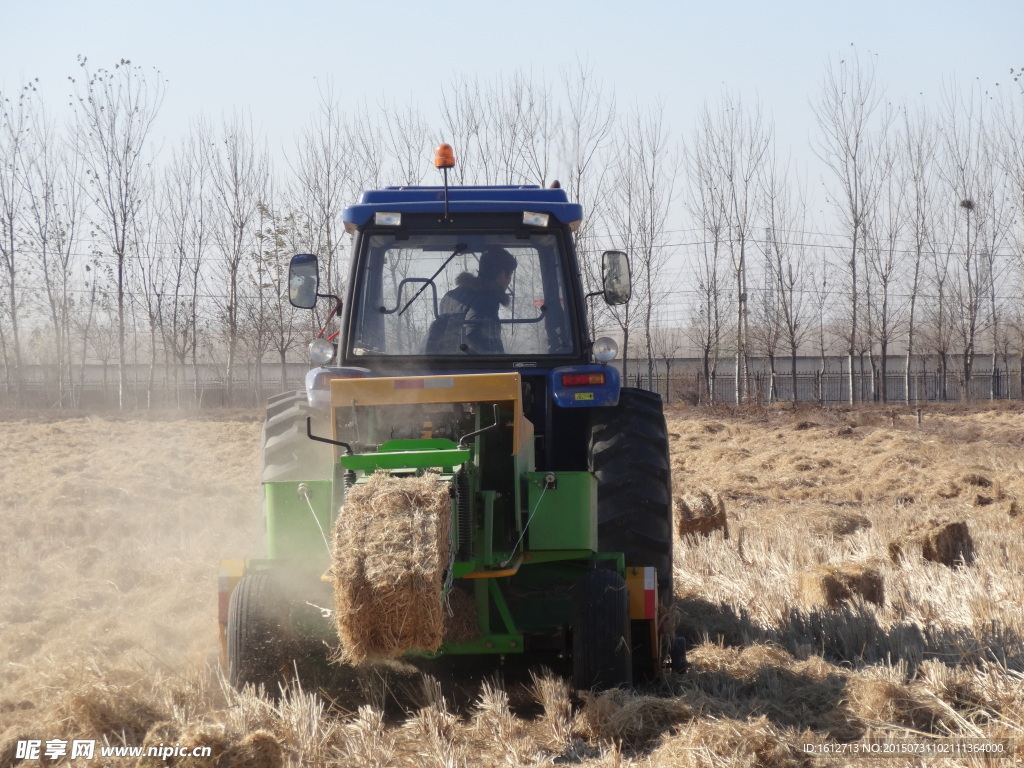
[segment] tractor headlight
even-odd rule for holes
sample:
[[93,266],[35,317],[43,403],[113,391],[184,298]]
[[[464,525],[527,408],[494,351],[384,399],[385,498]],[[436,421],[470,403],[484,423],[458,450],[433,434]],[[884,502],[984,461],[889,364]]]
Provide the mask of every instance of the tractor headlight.
[[320,365],[330,362],[334,358],[335,348],[333,343],[323,338],[319,338],[313,340],[309,345],[309,352],[312,363]]
[[593,345],[593,356],[596,361],[600,363],[608,363],[615,359],[618,351],[617,344],[614,340],[608,337],[601,337],[596,340]]

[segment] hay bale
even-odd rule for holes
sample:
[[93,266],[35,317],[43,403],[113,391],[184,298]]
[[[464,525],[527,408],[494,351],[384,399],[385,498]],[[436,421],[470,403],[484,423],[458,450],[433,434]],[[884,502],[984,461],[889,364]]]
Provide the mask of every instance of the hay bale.
[[978,473],[967,473],[960,480],[965,484],[983,488],[988,488],[992,487],[992,481],[988,478]]
[[[226,760],[222,764],[221,760],[229,756],[232,743],[232,737],[223,724],[197,724],[181,735],[179,745],[187,751],[187,756],[175,758],[175,768],[200,768],[213,765],[232,764]],[[209,757],[193,756],[191,751],[209,747],[210,753]]]
[[234,768],[281,768],[285,764],[283,747],[273,734],[264,730],[259,730],[247,735],[239,742],[233,746],[229,752],[229,764]]
[[926,560],[953,567],[963,563],[970,566],[974,561],[974,544],[966,522],[944,522],[929,520],[911,529],[888,545],[889,556],[895,562],[899,562],[913,553],[919,553]]
[[863,529],[871,528],[872,524],[869,518],[864,515],[853,513],[835,513],[826,514],[810,521],[809,525],[812,531],[821,535],[846,536]]
[[335,618],[342,646],[341,655],[346,661],[358,662],[373,658],[395,658],[412,649],[435,651],[444,639],[444,609],[442,604],[445,572],[449,565],[451,512],[450,486],[431,474],[416,477],[393,477],[380,472],[350,490],[333,530],[331,574],[334,588]]
[[583,731],[593,742],[614,743],[627,749],[636,750],[650,746],[675,725],[692,720],[695,716],[694,709],[678,698],[665,698],[639,695],[620,689],[613,689],[600,693],[580,692],[583,703],[580,719]]
[[728,530],[725,506],[721,496],[713,491],[700,491],[675,496],[673,500],[676,534],[680,538],[699,535],[707,536],[716,530],[722,530],[724,537],[728,539]]
[[798,592],[804,602],[810,605],[823,605],[829,608],[835,608],[857,597],[880,606],[884,603],[884,583],[881,573],[876,569],[860,564],[845,564],[838,566],[821,566],[809,571],[800,573],[798,579]]
[[848,680],[846,692],[846,706],[856,719],[870,723],[892,724],[904,728],[910,728],[928,733],[944,733],[953,726],[944,710],[930,699],[935,698],[920,695],[916,690],[889,680],[852,675]]

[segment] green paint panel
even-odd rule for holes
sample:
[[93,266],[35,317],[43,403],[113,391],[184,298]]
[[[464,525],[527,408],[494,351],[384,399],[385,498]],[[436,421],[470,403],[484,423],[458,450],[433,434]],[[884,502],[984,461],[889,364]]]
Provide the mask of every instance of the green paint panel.
[[418,438],[414,439],[394,439],[381,444],[377,451],[381,452],[410,451],[444,450],[453,449],[457,449],[458,445],[454,441],[444,438]]
[[310,504],[298,491],[300,483],[296,482],[265,483],[268,558],[272,560],[295,559],[326,569],[331,559],[324,538],[329,538],[332,526],[332,481],[308,481],[302,484],[307,485]]
[[544,489],[546,472],[527,472],[527,510],[532,517],[529,522],[528,537],[528,549],[532,551],[543,550],[597,550],[597,480],[591,472],[556,472],[556,487]]
[[440,467],[450,470],[468,460],[471,452],[467,449],[442,449],[440,450],[419,450],[383,451],[341,457],[340,462],[345,469],[358,470],[370,473],[378,469],[394,469]]

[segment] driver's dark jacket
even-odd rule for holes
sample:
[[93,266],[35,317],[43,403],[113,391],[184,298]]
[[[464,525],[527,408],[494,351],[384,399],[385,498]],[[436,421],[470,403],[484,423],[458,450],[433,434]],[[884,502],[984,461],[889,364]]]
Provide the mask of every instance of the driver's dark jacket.
[[503,354],[504,350],[501,338],[501,327],[498,315],[500,306],[507,306],[511,297],[503,290],[489,285],[471,273],[464,272],[456,278],[456,287],[443,296],[438,309],[438,317],[430,327],[426,344],[426,354],[457,354],[464,351],[470,354]]

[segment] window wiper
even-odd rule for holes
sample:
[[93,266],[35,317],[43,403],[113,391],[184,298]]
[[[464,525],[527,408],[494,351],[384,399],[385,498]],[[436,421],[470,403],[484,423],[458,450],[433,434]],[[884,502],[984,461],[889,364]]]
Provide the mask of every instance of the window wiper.
[[457,243],[452,253],[431,277],[423,285],[420,289],[406,304],[397,315],[401,316],[422,293],[428,285],[432,284],[434,279],[440,274],[457,255],[465,251],[468,246],[464,243]]

